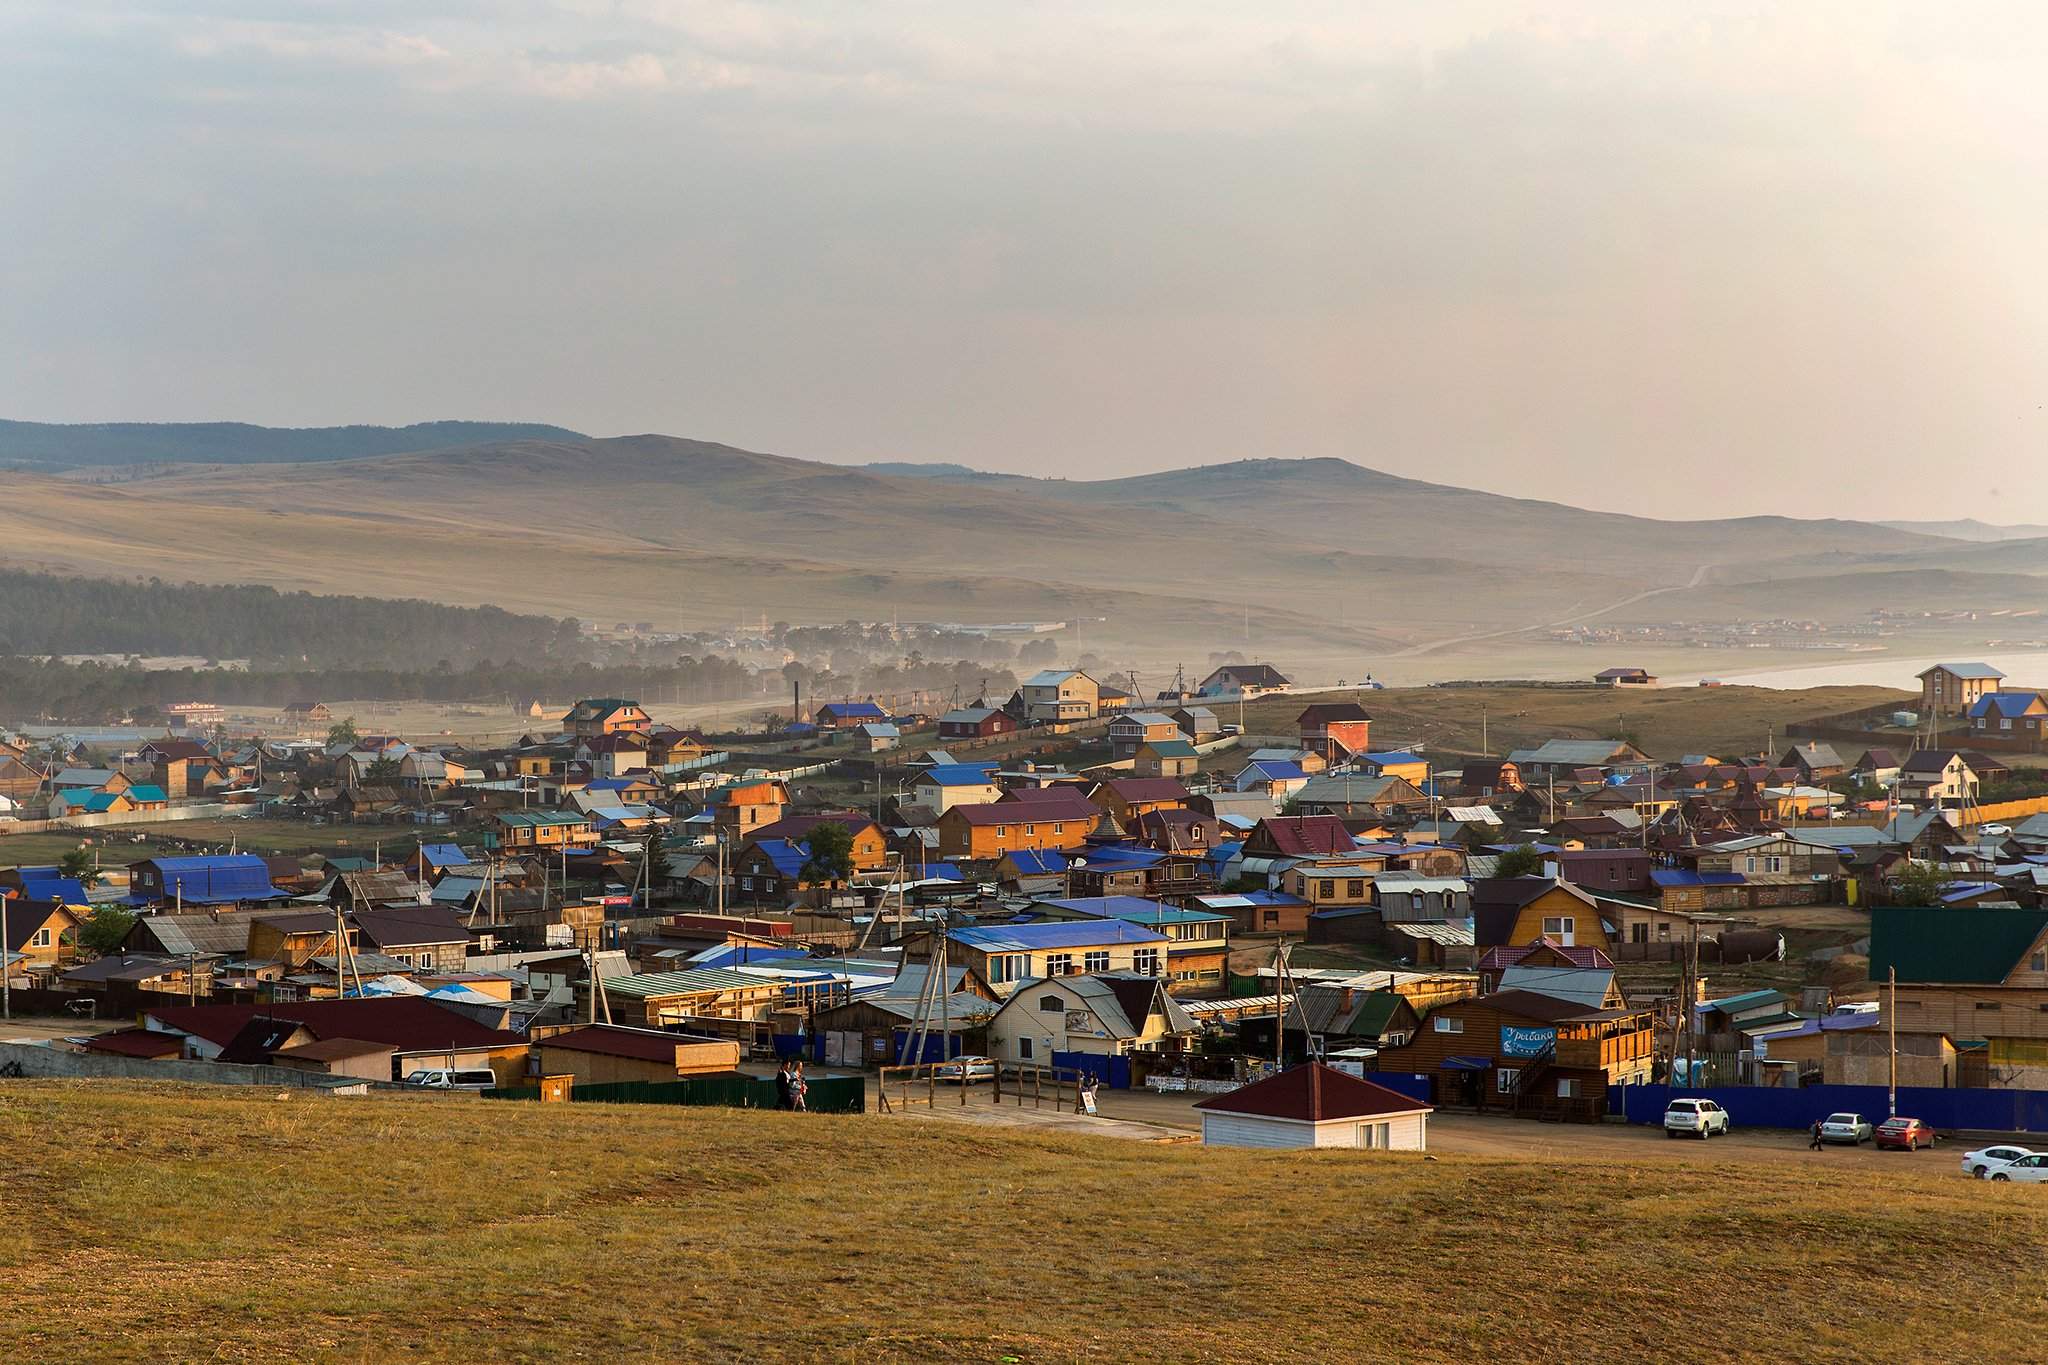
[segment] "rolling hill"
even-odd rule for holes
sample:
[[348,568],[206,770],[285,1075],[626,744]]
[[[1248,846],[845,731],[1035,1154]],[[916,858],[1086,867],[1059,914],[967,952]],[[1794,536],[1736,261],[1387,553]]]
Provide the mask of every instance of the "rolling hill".
[[1457,644],[1470,656],[1555,624],[1777,616],[1795,601],[1828,618],[1855,619],[1875,606],[1940,611],[1962,600],[2009,608],[2038,592],[2048,571],[2048,540],[1974,543],[1844,521],[1763,517],[1673,523],[1412,480],[1336,460],[1251,460],[1104,481],[1042,480],[942,466],[845,466],[657,435],[585,440],[566,435],[419,451],[167,470],[144,482],[96,488],[26,471],[0,473],[0,560],[84,575],[118,573],[435,600],[560,615],[630,614],[676,628],[711,628],[762,615],[799,622],[899,617],[960,622],[1027,619],[1081,620],[1079,646],[1127,648],[1148,661],[1191,659],[1220,648],[1287,656],[1324,677],[1360,676],[1372,661]]
[[425,422],[397,428],[370,425],[285,429],[238,423],[131,423],[61,424],[0,420],[0,464],[56,469],[162,463],[256,463],[341,460],[499,441],[531,439],[579,439],[581,434],[546,424],[457,421]]

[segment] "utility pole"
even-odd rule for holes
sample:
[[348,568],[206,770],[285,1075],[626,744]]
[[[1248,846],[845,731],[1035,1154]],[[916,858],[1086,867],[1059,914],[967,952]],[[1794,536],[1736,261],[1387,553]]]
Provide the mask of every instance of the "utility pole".
[[1888,1034],[1889,1068],[1888,1101],[1888,1118],[1897,1117],[1898,1060],[1896,1041],[1896,1021],[1897,1013],[1896,990],[1896,966],[1888,968],[1889,1001],[1886,1011]]
[[11,1019],[11,985],[12,965],[10,960],[11,950],[8,946],[10,941],[7,927],[8,905],[13,893],[0,889],[0,1018]]

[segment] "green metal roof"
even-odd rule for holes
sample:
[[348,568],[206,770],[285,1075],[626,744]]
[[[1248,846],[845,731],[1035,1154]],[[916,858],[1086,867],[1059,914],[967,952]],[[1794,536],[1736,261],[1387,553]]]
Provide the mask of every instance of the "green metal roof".
[[776,979],[713,968],[704,968],[690,971],[663,973],[646,973],[629,976],[604,978],[604,988],[608,995],[644,998],[746,989],[774,988],[786,983]]
[[556,810],[529,810],[501,812],[498,817],[501,823],[513,827],[551,827],[567,825],[586,826],[590,823],[587,816],[575,812]]
[[1893,967],[1901,983],[1995,984],[2005,981],[2048,927],[2048,910],[1986,907],[1945,907],[1941,908],[1877,908],[1872,911],[1870,978],[1882,984]]

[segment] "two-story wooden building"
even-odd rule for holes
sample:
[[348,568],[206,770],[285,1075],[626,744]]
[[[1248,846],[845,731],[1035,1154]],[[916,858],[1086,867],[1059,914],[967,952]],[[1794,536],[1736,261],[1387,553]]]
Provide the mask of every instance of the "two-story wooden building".
[[1896,970],[1896,1028],[1903,1042],[1908,1035],[1943,1035],[1958,1045],[1982,1042],[1979,1083],[2014,1089],[2048,1089],[2048,909],[1964,907],[1914,908],[1879,907],[1871,911],[1870,975],[1880,983]]
[[1381,1049],[1379,1070],[1428,1075],[1432,1102],[1589,1121],[1605,1115],[1608,1085],[1648,1083],[1654,1066],[1654,1020],[1649,1010],[1588,1009],[1583,1003],[1513,989],[1432,1007],[1413,1040],[1403,1046]]

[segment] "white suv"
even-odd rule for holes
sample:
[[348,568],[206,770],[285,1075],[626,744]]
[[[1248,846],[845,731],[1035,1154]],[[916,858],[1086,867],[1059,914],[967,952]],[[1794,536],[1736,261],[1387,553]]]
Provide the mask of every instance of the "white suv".
[[1682,1135],[1695,1135],[1704,1140],[1715,1135],[1725,1135],[1729,1130],[1728,1113],[1712,1100],[1685,1098],[1677,1098],[1669,1101],[1662,1121],[1668,1137],[1676,1138]]

